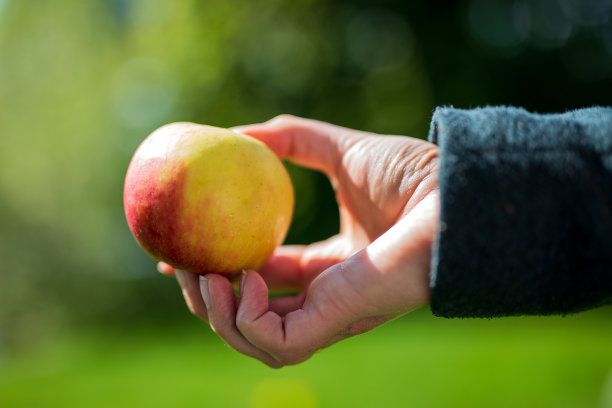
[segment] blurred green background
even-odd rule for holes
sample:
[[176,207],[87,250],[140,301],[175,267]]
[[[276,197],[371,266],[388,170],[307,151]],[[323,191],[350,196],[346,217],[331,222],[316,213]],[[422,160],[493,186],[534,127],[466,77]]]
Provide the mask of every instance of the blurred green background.
[[[425,137],[434,106],[451,105],[464,108],[505,103],[541,112],[555,112],[597,104],[612,105],[612,1],[600,0],[344,1],[338,0],[0,0],[0,407],[178,406],[273,407],[413,406],[418,407],[612,407],[612,311],[609,307],[568,317],[479,320],[434,319],[426,308],[322,352],[300,366],[275,371],[230,350],[206,326],[188,314],[176,283],[156,273],[154,263],[132,239],[123,216],[122,183],[132,153],[149,132],[170,121],[191,121],[224,127],[267,120],[280,113],[290,113],[375,132]],[[329,182],[319,174],[289,165],[297,196],[295,219],[286,242],[307,244],[330,236],[338,229],[338,216]]]

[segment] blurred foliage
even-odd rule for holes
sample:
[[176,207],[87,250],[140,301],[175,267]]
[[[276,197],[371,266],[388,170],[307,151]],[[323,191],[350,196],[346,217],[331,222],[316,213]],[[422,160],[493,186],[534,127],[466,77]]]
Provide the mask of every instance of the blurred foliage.
[[[612,9],[609,1],[547,0],[531,1],[444,1],[252,0],[97,0],[0,0],[0,291],[0,340],[17,345],[68,325],[118,325],[149,324],[185,318],[185,307],[174,285],[154,271],[154,262],[135,244],[124,219],[122,205],[123,178],[132,153],[145,136],[160,125],[174,121],[191,121],[224,127],[267,120],[280,113],[292,113],[369,131],[426,137],[430,115],[436,105],[449,104],[465,108],[488,104],[513,104],[539,111],[556,111],[596,104],[612,104]],[[338,217],[331,188],[323,175],[289,165],[297,189],[296,215],[287,242],[306,243],[325,238],[337,231]]]

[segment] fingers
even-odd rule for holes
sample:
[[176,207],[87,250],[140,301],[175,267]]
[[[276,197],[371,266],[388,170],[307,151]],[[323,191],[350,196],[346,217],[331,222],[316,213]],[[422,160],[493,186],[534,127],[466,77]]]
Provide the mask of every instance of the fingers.
[[301,308],[303,304],[305,297],[305,291],[296,296],[290,296],[274,298],[269,300],[269,310],[277,314],[282,317],[291,312]]
[[182,289],[185,300],[191,312],[195,315],[210,323],[211,328],[229,345],[241,353],[257,359],[274,368],[281,368],[282,364],[266,353],[250,344],[237,329],[235,324],[236,308],[236,300],[233,286],[228,279],[220,275],[210,274],[205,277],[201,277],[193,273],[180,270],[175,270],[176,277]]
[[202,297],[199,281],[199,275],[192,273],[176,269],[175,274],[180,286],[181,286],[183,295],[190,311],[195,315],[206,321],[208,321],[207,307]]
[[334,176],[336,168],[344,152],[359,140],[368,134],[363,132],[332,125],[327,123],[286,115],[282,115],[264,123],[237,127],[232,130],[249,135],[262,141],[270,147],[279,157],[289,159],[301,165],[322,171],[329,176]]
[[[344,301],[351,305],[354,301],[351,289],[347,288],[348,298],[337,302],[331,298],[344,295],[338,289],[343,286],[342,275],[338,273],[338,265],[325,272],[325,276],[317,278],[315,287],[309,293],[302,308],[289,312],[284,318],[269,307],[265,283],[261,276],[253,271],[248,272],[243,285],[243,292],[236,316],[236,325],[242,334],[251,344],[273,356],[284,365],[296,364],[305,360],[336,336],[355,319],[354,312],[344,306]],[[279,304],[275,306],[279,311],[283,307]]]
[[[200,281],[202,296],[208,299],[209,306],[208,311],[209,322],[213,330],[230,346],[236,350],[244,354],[259,360],[271,367],[276,368],[282,367],[282,364],[267,353],[253,346],[239,331],[236,326],[236,304],[233,285],[226,278],[220,275],[210,274]],[[267,296],[266,303],[265,307],[267,307]]]

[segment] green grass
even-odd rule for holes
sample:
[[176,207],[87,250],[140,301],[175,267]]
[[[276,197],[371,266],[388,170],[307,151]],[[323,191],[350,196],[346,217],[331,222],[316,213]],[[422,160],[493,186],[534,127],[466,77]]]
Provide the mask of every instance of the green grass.
[[612,407],[604,395],[612,391],[612,315],[608,309],[562,318],[520,318],[489,320],[448,320],[431,317],[426,309],[388,324],[372,332],[333,346],[298,366],[272,370],[231,350],[210,333],[209,329],[195,320],[179,328],[160,327],[155,330],[134,329],[130,330],[75,332],[47,343],[34,350],[4,356],[0,363],[0,407],[237,407],[595,407]]

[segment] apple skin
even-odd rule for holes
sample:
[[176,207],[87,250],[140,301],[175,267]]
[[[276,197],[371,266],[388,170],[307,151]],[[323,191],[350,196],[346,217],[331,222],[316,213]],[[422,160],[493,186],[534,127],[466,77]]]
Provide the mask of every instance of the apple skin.
[[265,144],[251,137],[220,128],[190,123],[172,123],[159,128],[146,138],[134,154],[127,172],[124,189],[124,208],[129,227],[140,246],[156,260],[165,262],[176,268],[200,274],[215,273],[232,276],[244,269],[259,269],[284,239],[291,221],[294,204],[294,193],[290,177],[280,160]]

